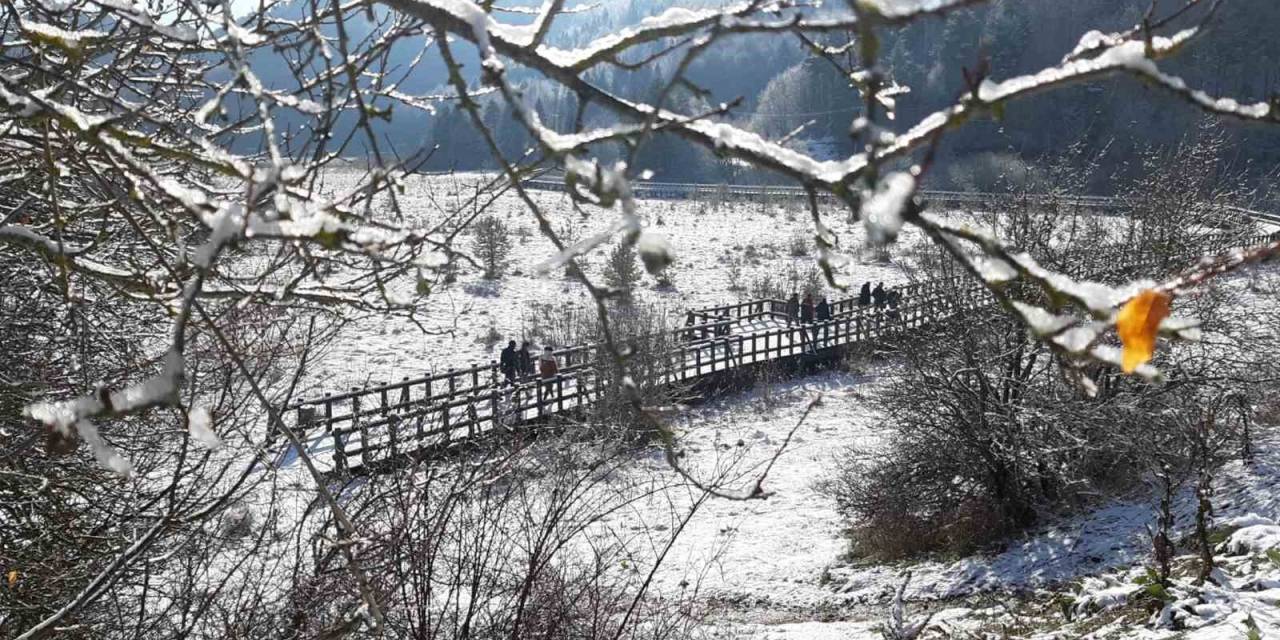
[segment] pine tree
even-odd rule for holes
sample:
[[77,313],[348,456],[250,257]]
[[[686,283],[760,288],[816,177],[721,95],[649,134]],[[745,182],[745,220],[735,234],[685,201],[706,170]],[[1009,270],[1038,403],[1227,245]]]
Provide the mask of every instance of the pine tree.
[[508,258],[511,246],[510,233],[509,227],[498,217],[491,215],[487,215],[476,220],[473,224],[472,250],[484,269],[484,278],[494,280],[502,278],[509,264]]
[[631,290],[640,277],[640,273],[635,250],[633,246],[627,243],[620,243],[610,252],[604,274],[605,281],[611,287],[620,291],[623,300],[630,300]]

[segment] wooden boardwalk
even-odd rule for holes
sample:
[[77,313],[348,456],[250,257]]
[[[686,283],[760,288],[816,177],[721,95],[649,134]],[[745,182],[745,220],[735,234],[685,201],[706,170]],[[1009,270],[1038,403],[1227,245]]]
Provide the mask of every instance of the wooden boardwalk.
[[[420,456],[477,437],[501,434],[550,417],[574,412],[599,399],[613,382],[595,369],[601,355],[596,345],[582,345],[555,351],[561,373],[551,378],[527,378],[505,385],[496,362],[423,377],[304,400],[286,408],[286,415],[293,415],[312,454],[338,472],[393,465],[405,456]],[[786,363],[805,358],[822,358],[854,345],[871,344],[884,338],[944,322],[994,302],[993,296],[977,281],[967,276],[910,284],[892,289],[901,295],[896,307],[858,306],[853,298],[833,301],[830,321],[791,325],[782,300],[755,300],[728,306],[690,311],[691,324],[673,330],[667,344],[677,345],[635,375],[653,384],[691,385],[714,376],[767,363]],[[1093,278],[1155,266],[1128,262]],[[1208,237],[1204,251],[1225,251],[1226,241]],[[1278,233],[1231,244],[1249,246],[1276,238]]]

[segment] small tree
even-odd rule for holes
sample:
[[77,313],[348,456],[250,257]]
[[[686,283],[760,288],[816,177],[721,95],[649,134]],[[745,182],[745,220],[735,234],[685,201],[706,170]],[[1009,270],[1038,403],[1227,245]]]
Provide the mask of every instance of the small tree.
[[635,248],[626,242],[617,244],[609,254],[604,273],[604,278],[609,287],[620,291],[622,299],[629,300],[631,296],[631,290],[640,277]]
[[473,224],[472,250],[484,269],[484,278],[494,280],[503,278],[509,264],[509,255],[511,247],[510,229],[503,220],[493,215],[487,215],[477,219]]

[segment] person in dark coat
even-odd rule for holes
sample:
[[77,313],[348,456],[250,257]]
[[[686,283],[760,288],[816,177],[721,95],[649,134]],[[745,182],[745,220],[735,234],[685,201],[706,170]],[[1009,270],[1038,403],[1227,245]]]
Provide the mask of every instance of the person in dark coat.
[[901,292],[894,290],[890,290],[886,295],[889,312],[890,317],[895,318],[899,317],[898,307],[901,296]]
[[519,377],[529,377],[534,375],[534,361],[530,350],[532,345],[528,341],[524,341],[519,352],[517,354],[517,368]]
[[[820,323],[828,323],[832,318],[831,307],[826,297],[822,296],[816,308],[816,320]],[[829,325],[825,325],[821,328],[822,338],[822,344],[825,345],[829,335]],[[817,329],[815,326],[815,341],[817,338]]]
[[695,342],[695,333],[694,329],[696,322],[696,316],[691,312],[687,312],[685,326],[687,330],[684,333],[684,342]]
[[[729,312],[726,308],[717,315],[717,323],[714,333],[717,338],[726,338],[723,343],[726,353],[726,357],[732,353],[729,342],[727,339],[731,332],[731,320]],[[714,359],[714,346],[712,352]]]
[[798,294],[794,293],[793,292],[787,302],[785,312],[786,313],[788,326],[789,326],[799,321],[799,301]]
[[879,282],[872,291],[871,294],[874,304],[878,308],[883,308],[887,301],[887,295],[882,282]]
[[499,368],[504,377],[504,384],[514,384],[518,371],[518,357],[516,349],[516,342],[512,339],[501,352],[499,364]]
[[814,349],[815,347],[811,343],[810,328],[807,327],[812,324],[814,320],[815,310],[814,303],[811,295],[806,293],[800,307],[800,321],[802,325],[806,325],[801,329],[801,337],[803,349]]
[[870,282],[865,282],[860,289],[857,300],[858,306],[869,306],[871,303],[872,295]]

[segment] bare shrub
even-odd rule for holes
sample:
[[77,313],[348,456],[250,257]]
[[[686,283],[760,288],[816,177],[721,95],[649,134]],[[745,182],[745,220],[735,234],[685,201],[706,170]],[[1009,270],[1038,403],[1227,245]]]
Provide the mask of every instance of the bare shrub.
[[811,242],[808,236],[803,233],[795,233],[789,238],[787,246],[789,254],[793,257],[804,257],[809,255]]
[[789,292],[794,292],[799,294],[801,298],[807,295],[812,297],[816,300],[823,295],[825,288],[825,281],[820,270],[816,265],[808,264],[802,269],[793,262],[788,267],[785,277],[785,289]]
[[1257,195],[1246,170],[1229,160],[1234,148],[1224,127],[1215,120],[1204,118],[1195,131],[1188,132],[1179,143],[1164,147],[1148,147],[1141,152],[1142,175],[1125,187],[1124,196],[1130,205],[1127,211],[1126,246],[1156,257],[1162,265],[1179,265],[1188,253],[1196,249],[1198,239],[1206,228],[1243,236],[1254,232],[1254,223],[1233,212],[1229,206],[1251,203]]
[[750,280],[747,290],[751,299],[772,299],[781,300],[786,298],[788,294],[787,288],[783,281],[775,277],[770,273],[766,272],[757,275]]
[[730,257],[726,266],[726,276],[729,284],[728,289],[734,292],[740,292],[744,290],[743,275],[743,260],[736,257]]
[[[571,430],[530,441],[516,437],[476,448],[463,460],[434,462],[403,473],[371,476],[345,491],[347,508],[366,525],[366,540],[354,552],[359,560],[378,570],[372,587],[378,595],[389,635],[443,640],[461,637],[579,639],[639,638],[669,640],[688,637],[699,618],[691,603],[679,594],[651,594],[648,576],[662,561],[639,554],[620,537],[607,535],[608,517],[637,506],[652,478],[634,470],[626,441],[597,434],[589,443]],[[284,598],[288,603],[261,626],[288,630],[290,637],[320,637],[349,623],[343,611],[326,606],[326,594],[342,593],[341,582],[333,575],[334,553],[320,553],[301,560]],[[323,535],[325,527],[314,518],[303,529]],[[672,518],[688,517],[688,507],[672,507]],[[676,534],[653,531],[658,545]],[[599,527],[604,535],[587,535],[591,527]]]
[[[988,312],[968,316],[959,326],[939,329],[938,340],[904,340],[898,347],[905,364],[875,398],[890,430],[884,446],[873,452],[850,450],[828,486],[840,510],[852,521],[854,552],[879,557],[899,557],[930,549],[963,553],[1037,522],[1042,509],[1080,505],[1110,487],[1129,483],[1142,471],[1147,434],[1162,427],[1149,419],[1167,407],[1166,393],[1139,383],[1112,389],[1105,398],[1090,398],[1065,381],[1049,351],[1002,316]],[[1198,376],[1183,379],[1180,393],[1192,393]]]

